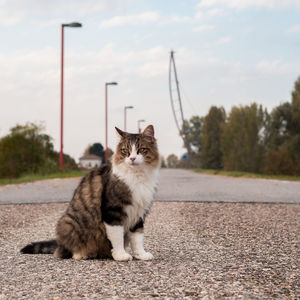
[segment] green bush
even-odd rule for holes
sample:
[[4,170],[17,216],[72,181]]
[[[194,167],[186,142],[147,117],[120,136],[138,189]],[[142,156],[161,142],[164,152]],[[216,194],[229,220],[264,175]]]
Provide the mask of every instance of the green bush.
[[[59,171],[59,167],[58,163],[59,159],[59,154],[53,150],[53,145],[51,141],[51,137],[41,132],[43,128],[33,123],[30,123],[23,126],[19,125],[16,126],[11,129],[9,134],[0,140],[0,178],[16,178],[26,174],[37,174],[35,173],[47,174]],[[74,159],[67,155],[64,155],[64,169],[70,170],[71,169],[78,169]]]

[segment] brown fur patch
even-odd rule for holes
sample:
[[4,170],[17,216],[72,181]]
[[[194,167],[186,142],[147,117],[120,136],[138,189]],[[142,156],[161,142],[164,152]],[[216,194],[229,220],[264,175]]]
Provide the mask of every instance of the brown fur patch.
[[56,230],[58,244],[61,249],[56,251],[55,256],[59,257],[64,253],[63,249],[66,249],[72,253],[78,254],[78,256],[89,257],[101,256],[102,257],[111,257],[111,248],[110,243],[107,238],[104,225],[102,221],[102,215],[101,210],[103,186],[108,181],[110,174],[110,168],[105,166],[86,175],[82,180],[75,192],[73,198],[64,214],[58,222]]

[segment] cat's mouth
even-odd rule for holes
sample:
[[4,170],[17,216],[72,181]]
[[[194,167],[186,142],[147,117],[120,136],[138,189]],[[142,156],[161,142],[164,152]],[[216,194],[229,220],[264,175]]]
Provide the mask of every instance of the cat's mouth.
[[131,166],[136,166],[140,165],[138,162],[134,161],[130,161],[129,164]]

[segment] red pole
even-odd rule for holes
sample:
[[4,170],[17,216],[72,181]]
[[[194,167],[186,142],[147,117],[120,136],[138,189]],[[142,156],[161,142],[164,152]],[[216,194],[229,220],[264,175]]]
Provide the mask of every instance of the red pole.
[[59,164],[60,170],[63,170],[63,81],[64,77],[63,73],[64,61],[64,25],[62,25],[61,36],[61,116],[60,121],[61,125],[60,139],[60,153]]
[[109,163],[108,162],[108,112],[107,89],[107,84],[105,84],[105,146],[105,164]]

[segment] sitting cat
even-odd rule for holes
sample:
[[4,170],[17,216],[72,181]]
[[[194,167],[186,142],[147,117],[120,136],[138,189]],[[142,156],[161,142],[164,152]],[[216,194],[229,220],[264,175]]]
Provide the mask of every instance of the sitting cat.
[[117,128],[120,140],[112,160],[112,165],[104,165],[84,176],[74,193],[73,197],[66,211],[57,223],[56,232],[56,240],[37,242],[25,246],[20,252],[33,254],[42,253],[53,253],[56,258],[68,258],[72,257],[76,260],[95,257],[109,257],[119,261],[129,261],[133,258],[125,249],[130,243],[132,250],[132,254],[136,259],[149,260],[153,258],[152,254],[144,250],[143,243],[143,226],[145,218],[150,209],[157,183],[160,164],[160,159],[154,132],[153,126],[149,125],[141,134],[132,134],[124,132]]

